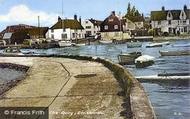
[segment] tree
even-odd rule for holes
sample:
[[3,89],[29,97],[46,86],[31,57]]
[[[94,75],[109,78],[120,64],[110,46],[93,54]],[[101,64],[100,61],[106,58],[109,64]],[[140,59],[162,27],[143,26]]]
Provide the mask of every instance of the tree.
[[128,3],[127,14],[128,15],[132,14],[131,13],[131,5],[132,4]]

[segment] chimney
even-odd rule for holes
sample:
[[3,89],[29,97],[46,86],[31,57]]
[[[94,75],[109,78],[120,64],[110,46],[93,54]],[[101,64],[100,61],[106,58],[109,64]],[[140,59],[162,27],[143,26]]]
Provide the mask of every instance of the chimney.
[[162,7],[162,11],[165,11],[165,7],[163,5]]
[[58,16],[58,21],[61,21],[62,20],[60,16]]
[[187,9],[187,5],[184,5],[184,11],[188,10]]
[[115,11],[111,11],[113,12],[111,14],[115,16]]
[[74,18],[74,20],[77,20],[77,15],[75,13]]
[[79,19],[80,25],[81,23],[81,17],[80,15]]

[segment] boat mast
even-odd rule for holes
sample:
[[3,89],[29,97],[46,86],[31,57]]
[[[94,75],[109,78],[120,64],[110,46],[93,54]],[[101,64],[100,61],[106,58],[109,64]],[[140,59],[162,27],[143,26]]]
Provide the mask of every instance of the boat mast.
[[62,27],[62,32],[63,34],[60,36],[62,36],[62,40],[63,40],[63,36],[65,35],[63,35],[64,33],[65,32],[64,23],[63,10],[63,0],[62,1],[61,6],[62,4],[61,11],[62,19],[61,23]]

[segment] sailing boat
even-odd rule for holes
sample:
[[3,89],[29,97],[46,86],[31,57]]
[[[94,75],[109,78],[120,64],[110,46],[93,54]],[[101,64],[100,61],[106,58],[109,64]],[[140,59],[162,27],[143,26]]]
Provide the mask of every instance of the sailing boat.
[[[70,41],[72,40],[68,40],[63,37],[62,36],[62,40],[58,41],[59,48],[60,47],[68,47],[76,45]],[[63,31],[62,29],[63,33],[64,35],[65,30],[66,32],[65,28],[64,23],[64,18],[61,20],[60,20],[62,27]],[[62,1],[62,18],[63,16],[63,0]]]

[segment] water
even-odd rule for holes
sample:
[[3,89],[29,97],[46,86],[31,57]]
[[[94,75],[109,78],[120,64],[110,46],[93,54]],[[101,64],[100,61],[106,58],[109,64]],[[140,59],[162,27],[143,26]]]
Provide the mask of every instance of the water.
[[0,82],[3,83],[7,81],[18,79],[24,75],[24,72],[20,71],[17,71],[13,69],[5,68],[0,68]]
[[[189,72],[190,68],[190,56],[185,56],[165,57],[161,57],[159,53],[159,50],[190,50],[189,47],[173,47],[173,45],[184,44],[190,43],[189,42],[189,40],[182,40],[178,41],[174,41],[169,45],[167,45],[163,47],[151,48],[147,48],[145,47],[148,42],[143,43],[143,46],[140,48],[132,48],[128,49],[126,45],[127,44],[109,45],[94,45],[78,47],[63,48],[43,50],[32,50],[33,52],[47,54],[70,54],[75,55],[96,56],[111,60],[116,63],[118,62],[117,57],[121,52],[126,53],[137,51],[141,51],[143,55],[144,54],[154,56],[156,59],[155,64],[151,66],[146,68],[138,69],[133,65],[128,65],[124,67],[128,68],[135,76],[154,75],[157,75],[155,74],[162,73]],[[185,82],[185,83],[180,84],[175,84],[175,85],[168,83],[169,84],[161,83],[142,83],[146,90],[148,94],[154,108],[159,119],[189,119],[190,115],[190,87],[189,82]]]

